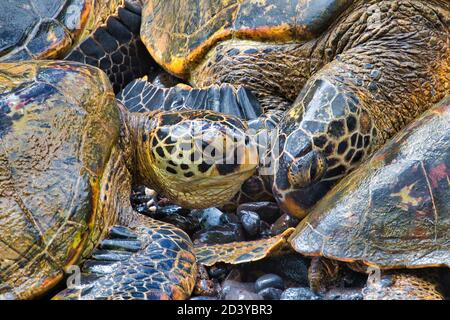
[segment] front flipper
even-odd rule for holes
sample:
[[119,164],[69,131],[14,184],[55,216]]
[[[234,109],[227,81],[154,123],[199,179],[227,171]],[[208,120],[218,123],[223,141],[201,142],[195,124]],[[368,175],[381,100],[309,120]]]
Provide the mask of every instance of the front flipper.
[[440,283],[440,275],[438,271],[434,269],[429,270],[406,270],[398,271],[376,272],[369,276],[366,287],[362,291],[365,300],[444,300],[444,296],[442,292],[442,287]]
[[244,120],[251,120],[256,119],[262,114],[262,110],[258,101],[252,93],[246,88],[239,86],[237,88],[229,84],[215,85],[208,87],[199,89],[190,87],[186,85],[179,85],[169,88],[164,88],[148,82],[144,79],[138,79],[130,83],[117,97],[131,112],[145,112],[157,110],[210,110],[236,116]]
[[138,299],[147,300],[187,299],[191,294],[195,281],[197,266],[191,241],[185,233],[171,225],[142,216],[137,219],[130,229],[122,227],[113,227],[109,235],[93,253],[92,258],[84,263],[82,270],[81,283],[79,287],[65,289],[52,299],[73,299],[88,300],[97,299],[120,300]]
[[141,9],[140,6],[129,1],[125,1],[125,5],[118,9],[117,15],[109,17],[105,24],[96,29],[89,37],[76,47],[66,56],[65,60],[75,61],[91,65],[99,68],[106,72],[111,82],[116,93],[120,92],[126,85],[134,79],[144,76],[150,73],[155,73],[158,68],[156,63],[151,57],[140,38]]
[[289,228],[279,235],[266,239],[262,239],[253,241],[235,242],[226,244],[210,245],[199,246],[195,248],[195,253],[198,263],[202,265],[209,266],[219,263],[233,264],[233,265],[257,261],[265,258],[270,255],[278,253],[289,247],[287,240],[295,229],[293,228]]

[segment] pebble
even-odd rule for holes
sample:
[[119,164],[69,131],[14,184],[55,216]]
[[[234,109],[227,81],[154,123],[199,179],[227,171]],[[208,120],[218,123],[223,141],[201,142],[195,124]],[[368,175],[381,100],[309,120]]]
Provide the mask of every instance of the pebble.
[[363,296],[362,289],[331,289],[324,295],[324,299],[327,300],[363,300]]
[[285,290],[281,295],[280,300],[321,300],[322,298],[314,293],[308,288],[304,287],[293,287]]
[[279,276],[275,274],[265,274],[257,279],[255,283],[255,291],[258,292],[264,289],[269,288],[274,288],[283,290],[284,288],[284,284],[283,279]]
[[286,230],[291,227],[295,227],[298,225],[299,221],[298,219],[287,214],[284,214],[280,217],[279,217],[271,227],[271,234],[274,236],[280,234]]
[[254,237],[258,235],[259,234],[261,221],[259,216],[257,213],[250,211],[240,211],[239,215],[242,226],[246,232],[250,237]]
[[237,208],[237,213],[238,217],[241,211],[248,211],[255,212],[260,218],[262,220],[270,224],[274,223],[280,215],[280,211],[278,205],[274,202],[264,201],[262,202],[253,202],[242,204]]
[[253,282],[242,282],[231,280],[226,280],[222,283],[221,296],[225,296],[231,292],[241,290],[250,292],[255,293],[255,287]]
[[183,208],[177,205],[167,205],[165,206],[158,206],[156,212],[155,211],[155,216],[160,217],[164,217],[176,215],[180,215],[187,216],[190,212],[190,210],[186,209]]
[[266,222],[261,220],[260,224],[260,228],[259,236],[262,238],[267,238],[271,236],[271,231],[270,229],[271,225]]
[[223,214],[223,212],[216,208],[208,208],[206,209],[195,209],[191,211],[191,215],[196,215],[200,217],[200,224],[202,229],[207,229],[218,226],[222,224],[221,217]]
[[280,300],[283,290],[275,288],[269,287],[271,288],[266,288],[259,291],[258,292],[259,295],[265,300]]
[[240,224],[231,223],[225,226],[220,226],[204,230],[197,231],[192,235],[192,239],[195,244],[221,244],[233,242],[238,241],[245,241],[243,229]]
[[181,207],[176,205],[168,205],[164,206],[157,206],[156,210],[152,217],[170,223],[183,230],[189,234],[191,234],[199,229],[198,221],[189,216],[190,210]]
[[231,223],[240,223],[240,221],[237,215],[235,214],[229,213],[225,213],[221,216],[220,221],[222,225],[225,225]]
[[134,209],[140,213],[149,215],[153,213],[147,204],[155,199],[155,195],[151,194],[148,194],[147,188],[144,186],[138,186],[133,190],[131,194],[130,199],[131,202],[134,207]]

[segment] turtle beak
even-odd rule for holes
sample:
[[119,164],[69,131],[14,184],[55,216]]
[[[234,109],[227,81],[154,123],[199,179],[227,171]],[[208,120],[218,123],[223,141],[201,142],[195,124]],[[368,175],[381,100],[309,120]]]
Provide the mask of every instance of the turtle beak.
[[310,138],[301,134],[301,132],[295,136],[295,141],[287,139],[287,141],[281,141],[280,146],[276,149],[280,150],[280,157],[271,158],[275,161],[272,188],[273,194],[281,209],[286,212],[301,219],[305,217],[313,205],[329,190],[330,186],[328,181],[323,181],[323,178],[327,171],[327,162],[325,157],[321,151],[313,148]]

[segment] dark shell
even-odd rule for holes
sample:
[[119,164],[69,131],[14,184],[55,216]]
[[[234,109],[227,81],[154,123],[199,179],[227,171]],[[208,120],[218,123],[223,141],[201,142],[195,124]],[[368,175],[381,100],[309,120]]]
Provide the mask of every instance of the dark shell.
[[344,179],[318,203],[310,215],[301,222],[291,240],[292,245],[298,252],[308,255],[320,255],[345,261],[361,261],[367,264],[388,268],[442,266],[450,266],[450,179],[450,96],[401,132],[366,163]]
[[0,64],[0,287],[0,298],[4,292],[14,292],[17,298],[29,298],[44,292],[61,278],[63,267],[77,262],[82,252],[93,246],[107,224],[99,209],[100,178],[102,177],[113,146],[117,142],[119,131],[119,115],[110,83],[106,76],[97,69],[73,63],[40,61]]
[[284,43],[292,41],[304,41],[317,36],[333,22],[337,16],[351,4],[354,0],[186,0],[178,1],[156,0],[145,0],[144,5],[141,35],[146,46],[157,62],[176,75],[181,76],[186,74],[192,61],[200,59],[210,48],[218,42],[232,37],[237,38]]
[[8,0],[1,3],[0,18],[0,61],[11,61],[35,59],[55,58],[60,57],[98,25],[110,14],[116,11],[117,7],[121,0],[98,0],[94,1],[88,0]]

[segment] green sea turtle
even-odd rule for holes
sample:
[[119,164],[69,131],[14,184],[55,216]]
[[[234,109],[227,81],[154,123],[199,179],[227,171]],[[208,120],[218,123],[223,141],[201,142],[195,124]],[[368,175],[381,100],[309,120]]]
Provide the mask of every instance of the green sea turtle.
[[0,14],[0,20],[2,24],[0,35],[1,44],[0,51],[0,61],[10,61],[36,59],[61,58],[72,48],[77,44],[88,37],[90,33],[103,23],[107,17],[116,12],[118,7],[122,4],[122,0],[107,1],[103,0],[39,0],[35,1],[25,0],[18,0],[4,2]]
[[[410,271],[393,271],[384,269],[395,269],[441,267],[450,268],[450,95],[397,135],[368,161],[346,177],[323,198],[317,204],[309,215],[303,219],[289,240],[294,249],[303,255],[318,256],[340,261],[363,264],[370,267],[373,273],[364,292],[367,299],[431,299],[442,298],[439,288],[429,269]],[[314,259],[310,276],[312,287],[320,291],[330,279],[330,275],[338,275],[339,265],[330,261]]]
[[[100,67],[107,73],[114,85],[114,89],[118,92],[129,82],[135,78],[144,76],[155,65],[139,38],[140,14],[140,5],[137,0],[16,0],[3,2],[0,14],[0,62],[36,59],[63,59],[81,62]],[[92,39],[100,39],[100,42]]]
[[[265,0],[261,1],[241,0],[183,0],[177,1],[145,0],[142,12],[141,38],[154,59],[165,69],[188,84],[169,88],[161,88],[141,80],[131,83],[119,97],[129,109],[134,111],[177,108],[209,109],[237,115],[254,121],[249,127],[269,130],[269,154],[260,167],[259,175],[267,175],[264,182],[284,210],[302,219],[311,207],[341,178],[351,171],[407,124],[444,97],[449,87],[449,29],[450,7],[448,1],[440,0],[427,1],[411,0],[353,0]],[[242,106],[240,95],[245,89],[255,95],[260,104],[249,103],[250,109]]]
[[[0,64],[0,298],[22,299],[39,297],[60,282],[65,272],[89,257],[82,271],[85,280],[81,287],[71,288],[57,297],[71,298],[146,299],[187,298],[191,293],[196,277],[196,259],[193,246],[188,236],[182,231],[169,224],[157,221],[134,212],[130,203],[131,181],[157,187],[189,207],[210,207],[222,199],[229,199],[239,188],[240,184],[252,174],[257,163],[251,160],[256,156],[256,148],[252,141],[245,139],[246,124],[234,116],[226,116],[210,111],[159,111],[148,113],[130,113],[116,100],[107,76],[99,69],[73,62],[57,61],[27,61]],[[287,234],[261,242],[227,244],[228,263],[246,262],[263,257],[275,246],[287,238]],[[227,144],[235,161],[230,164],[208,163],[206,158],[201,158],[195,167],[184,165],[200,152],[205,142],[213,145]],[[161,149],[156,146],[161,143],[169,144],[183,156],[177,164],[166,161]],[[171,172],[180,169],[184,172],[177,180],[169,179]],[[182,150],[186,143],[190,148]],[[238,254],[230,255],[236,249]]]

